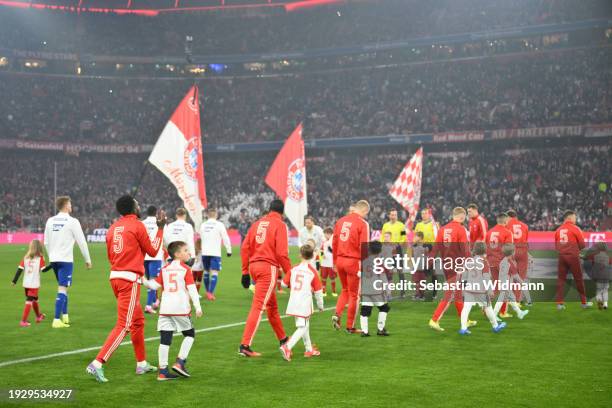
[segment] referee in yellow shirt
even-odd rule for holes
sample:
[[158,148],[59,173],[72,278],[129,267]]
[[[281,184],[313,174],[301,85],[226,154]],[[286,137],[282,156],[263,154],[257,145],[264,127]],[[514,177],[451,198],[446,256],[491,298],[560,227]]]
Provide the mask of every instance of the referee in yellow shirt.
[[389,221],[384,224],[381,231],[381,242],[385,242],[385,234],[388,233],[390,234],[390,238],[389,242],[397,243],[401,245],[407,241],[406,230],[405,223],[398,221],[398,213],[396,209],[391,209],[388,214]]
[[[396,253],[403,255],[404,251],[408,249],[406,244],[407,242],[407,233],[405,224],[398,220],[398,213],[396,209],[391,209],[388,214],[389,221],[385,223],[382,228],[380,242],[389,242],[397,244]],[[398,269],[398,273],[400,281],[405,279],[404,270]],[[406,296],[405,289],[400,291],[400,297],[403,298]],[[388,240],[385,236],[389,236]]]
[[[439,225],[432,219],[431,211],[428,207],[421,210],[421,221],[417,223],[414,229],[414,233],[418,232],[422,232],[424,237],[423,240],[424,244],[429,248],[430,252],[435,242],[436,236],[439,229]],[[425,270],[427,274],[431,274],[432,283],[436,284],[437,280],[434,270],[429,270]],[[432,297],[435,299],[437,292],[435,289],[432,292]]]
[[431,213],[430,209],[426,208],[421,211],[421,216],[422,220],[415,225],[414,231],[415,233],[419,231],[423,233],[424,236],[423,243],[433,245],[435,242],[437,231],[439,228],[437,224],[432,220]]

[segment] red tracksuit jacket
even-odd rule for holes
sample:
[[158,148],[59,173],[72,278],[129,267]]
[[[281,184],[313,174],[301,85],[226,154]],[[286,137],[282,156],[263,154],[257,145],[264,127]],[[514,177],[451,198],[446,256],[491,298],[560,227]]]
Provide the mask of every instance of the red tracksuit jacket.
[[578,256],[580,251],[585,247],[585,241],[581,230],[574,223],[566,222],[555,231],[555,242],[556,248],[559,252],[560,255],[569,256]]
[[442,258],[451,258],[455,259],[461,257],[469,257],[470,255],[467,233],[465,227],[460,223],[456,221],[452,221],[440,228],[437,234],[435,243],[431,257],[439,256]]
[[288,255],[288,232],[287,225],[283,222],[282,217],[278,212],[271,212],[254,223],[250,228],[242,244],[241,250],[242,266],[242,275],[249,274],[249,264],[253,262],[258,262],[262,261],[281,268],[287,273],[291,270],[291,264]]
[[519,220],[515,217],[511,217],[508,222],[506,226],[513,234],[513,240],[515,244],[517,254],[524,254],[527,250],[527,248],[529,229],[527,225]]
[[156,256],[162,243],[163,235],[163,228],[158,229],[157,234],[152,243],[149,237],[146,228],[136,215],[131,214],[122,217],[110,226],[106,236],[107,254],[111,267],[111,271],[128,271],[133,272],[140,276],[144,275],[144,257],[145,253],[151,256]]
[[513,243],[513,236],[511,231],[507,227],[498,224],[489,230],[486,236],[487,256],[491,266],[497,268],[504,257],[502,250],[504,244]]
[[485,218],[480,213],[478,216],[469,220],[469,235],[470,243],[474,243],[478,241],[484,241],[485,239],[488,228],[488,224]]
[[366,245],[369,240],[369,224],[362,217],[355,213],[351,213],[339,219],[335,225],[332,243],[333,259],[334,266],[336,265],[338,257],[353,258],[360,260],[364,259],[367,255],[367,249]]

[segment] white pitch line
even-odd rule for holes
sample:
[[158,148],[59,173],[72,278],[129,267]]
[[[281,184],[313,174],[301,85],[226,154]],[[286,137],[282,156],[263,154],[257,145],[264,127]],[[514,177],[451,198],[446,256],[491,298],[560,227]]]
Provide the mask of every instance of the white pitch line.
[[[15,360],[0,362],[0,367],[25,363],[49,359],[53,358],[99,350],[103,346],[96,346],[68,351],[33,357],[31,357]],[[246,320],[242,322],[232,323],[228,324],[194,330],[197,333],[215,331],[240,326],[246,324]],[[144,340],[146,342],[154,341],[159,339],[159,335],[154,337],[149,337]],[[125,341],[119,344],[121,346],[130,345],[132,341]],[[329,307],[324,309],[324,311],[335,309],[335,307]],[[282,315],[281,320],[290,316],[288,315]],[[267,317],[260,320],[263,321],[268,321]],[[181,333],[175,333],[175,337]]]

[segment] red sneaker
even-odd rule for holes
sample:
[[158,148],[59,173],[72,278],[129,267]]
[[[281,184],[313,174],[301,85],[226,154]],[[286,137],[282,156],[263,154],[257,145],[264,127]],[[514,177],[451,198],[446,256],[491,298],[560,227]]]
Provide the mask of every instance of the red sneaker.
[[240,345],[239,352],[239,354],[245,357],[260,357],[261,353],[256,352],[251,349],[250,346],[242,345]]
[[20,326],[23,327],[29,327],[31,324],[29,322],[25,321],[20,321]]
[[346,328],[346,332],[349,334],[360,334],[362,331],[360,329],[352,328]]
[[39,314],[36,318],[36,323],[40,323],[41,321],[45,319],[46,315],[43,313]]
[[315,357],[316,356],[320,356],[320,352],[317,347],[313,345],[311,351],[307,351],[304,353],[304,357],[307,358]]
[[214,300],[214,295],[212,293],[208,292],[206,292],[206,296],[207,300],[211,301]]
[[292,351],[288,348],[286,344],[283,344],[283,345],[279,347],[280,352],[284,360],[290,362],[292,357]]

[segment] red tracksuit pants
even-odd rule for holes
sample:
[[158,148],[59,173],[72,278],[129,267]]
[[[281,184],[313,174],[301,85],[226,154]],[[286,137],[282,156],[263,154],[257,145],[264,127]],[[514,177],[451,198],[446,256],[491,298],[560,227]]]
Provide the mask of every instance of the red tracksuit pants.
[[560,254],[558,260],[558,272],[556,301],[560,304],[564,302],[564,289],[567,277],[568,270],[572,273],[575,283],[577,291],[579,292],[582,304],[586,303],[585,289],[581,265],[579,257],[575,255],[564,255]]
[[115,326],[108,336],[96,359],[102,363],[107,362],[113,353],[120,344],[129,331],[137,362],[146,360],[144,337],[144,315],[140,303],[140,284],[120,279],[112,279],[110,283],[117,301],[117,321]]
[[275,290],[278,274],[278,267],[265,262],[254,262],[249,265],[249,271],[251,276],[256,282],[254,294],[251,307],[244,330],[241,344],[250,346],[257,331],[263,312],[266,311],[268,320],[278,340],[285,338],[286,336],[279,313]]
[[337,270],[340,281],[341,281],[342,289],[337,301],[336,308],[336,315],[341,317],[346,306],[348,305],[346,328],[353,328],[356,313],[359,301],[360,291],[360,279],[358,275],[360,268],[360,260],[355,258],[338,257],[335,266]]
[[[460,317],[463,307],[463,296],[461,290],[446,290],[442,299],[436,308],[432,317],[432,321],[438,322],[443,316],[449,306],[450,302],[454,302],[458,314]],[[445,275],[447,283],[457,283],[457,275],[451,270],[444,270]]]

